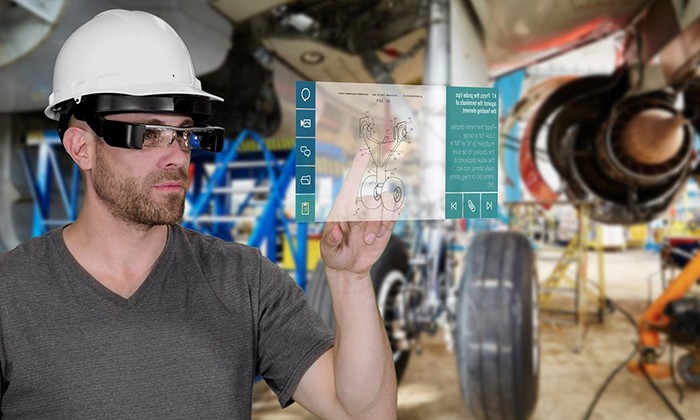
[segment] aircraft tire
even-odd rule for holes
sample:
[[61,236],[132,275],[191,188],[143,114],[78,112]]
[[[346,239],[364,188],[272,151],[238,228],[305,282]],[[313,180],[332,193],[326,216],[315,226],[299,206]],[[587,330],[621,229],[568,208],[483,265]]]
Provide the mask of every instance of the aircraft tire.
[[475,237],[467,253],[459,291],[456,328],[456,350],[462,396],[467,407],[473,416],[479,419],[528,419],[534,410],[538,394],[539,348],[537,320],[537,286],[534,262],[534,254],[528,240],[522,235],[510,232],[489,232]]

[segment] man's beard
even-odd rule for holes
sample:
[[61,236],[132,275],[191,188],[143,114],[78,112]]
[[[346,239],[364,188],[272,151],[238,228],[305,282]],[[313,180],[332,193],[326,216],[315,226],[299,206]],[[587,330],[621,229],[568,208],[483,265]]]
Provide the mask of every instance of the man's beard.
[[107,161],[102,150],[103,145],[98,144],[96,148],[96,164],[92,172],[92,185],[97,195],[106,205],[108,209],[114,216],[127,222],[145,227],[177,223],[183,215],[185,196],[184,192],[177,192],[167,193],[163,200],[156,200],[151,195],[154,185],[167,181],[181,182],[187,186],[188,182],[187,171],[183,168],[169,171],[157,170],[147,175],[144,180],[139,182],[135,179],[114,170]]

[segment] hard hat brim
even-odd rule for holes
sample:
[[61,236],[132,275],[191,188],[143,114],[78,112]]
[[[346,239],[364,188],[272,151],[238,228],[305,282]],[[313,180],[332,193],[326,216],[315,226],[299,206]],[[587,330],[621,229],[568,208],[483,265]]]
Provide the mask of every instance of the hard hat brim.
[[[92,92],[86,96],[109,95],[122,95],[134,97],[145,97],[152,96],[171,97],[184,96],[203,97],[211,100],[223,102],[224,99],[200,89],[188,86],[181,86],[174,90],[172,85],[165,85],[161,86],[153,85],[147,86],[129,86],[122,89],[114,89],[102,92]],[[76,104],[80,104],[82,97],[74,98],[70,97],[53,99],[53,94],[49,101],[50,105],[46,107],[44,113],[49,118],[58,121],[62,105],[67,101],[73,100]],[[143,109],[142,112],[150,111],[147,109]]]

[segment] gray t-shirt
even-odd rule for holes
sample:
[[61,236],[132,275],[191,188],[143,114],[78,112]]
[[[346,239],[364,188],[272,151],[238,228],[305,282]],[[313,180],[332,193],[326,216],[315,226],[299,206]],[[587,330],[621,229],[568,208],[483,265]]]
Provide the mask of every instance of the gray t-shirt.
[[106,288],[80,266],[67,249],[60,228],[0,256],[0,360],[2,376],[2,417],[13,419],[95,419],[124,418],[195,419],[250,418],[253,380],[259,374],[277,395],[282,406],[292,404],[292,395],[301,378],[314,361],[333,345],[333,334],[307,304],[302,291],[284,271],[260,255],[257,249],[208,237],[175,225],[170,227],[166,245],[152,272],[130,299],[125,299]]

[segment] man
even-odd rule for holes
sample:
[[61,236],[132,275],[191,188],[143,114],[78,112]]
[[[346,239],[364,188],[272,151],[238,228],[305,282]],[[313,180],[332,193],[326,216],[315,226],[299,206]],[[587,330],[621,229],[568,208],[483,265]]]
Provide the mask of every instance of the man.
[[[175,224],[182,217],[191,147],[220,151],[222,129],[202,125],[217,97],[201,90],[188,51],[174,30],[158,17],[142,12],[115,10],[103,12],[81,27],[66,41],[55,63],[54,88],[45,114],[57,120],[64,147],[81,170],[85,183],[85,199],[76,222],[30,241],[0,257],[0,361],[2,377],[1,414],[7,418],[188,418],[250,418],[253,377],[262,375],[284,406],[296,401],[321,418],[395,418],[396,384],[390,348],[374,299],[369,270],[388,243],[392,222],[328,223],[325,227],[321,248],[335,310],[337,332],[335,338],[308,306],[299,287],[279,268],[262,257],[256,249],[203,236]],[[367,157],[359,154],[340,196],[354,197]]]

